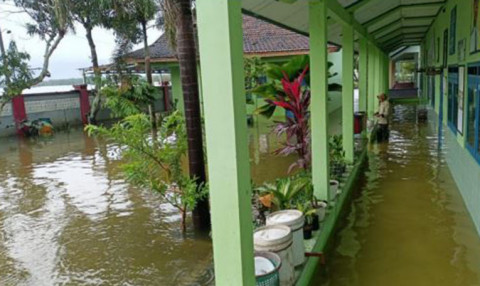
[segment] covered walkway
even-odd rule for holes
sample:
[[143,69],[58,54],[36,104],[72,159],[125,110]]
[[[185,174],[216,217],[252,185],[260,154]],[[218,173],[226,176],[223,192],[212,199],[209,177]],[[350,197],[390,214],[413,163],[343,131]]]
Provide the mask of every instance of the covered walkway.
[[319,270],[314,285],[391,285],[478,285],[480,281],[480,239],[445,160],[446,150],[433,123],[415,123],[418,107],[412,104],[395,104],[393,111],[390,143],[371,146],[368,155],[368,161],[355,189],[352,201],[337,233],[332,253],[327,259],[326,266]]
[[[312,177],[315,195],[320,199],[329,200],[329,184],[330,174],[328,140],[328,66],[327,62],[328,42],[342,46],[342,130],[345,159],[350,164],[358,164],[362,157],[356,157],[353,127],[354,85],[354,69],[358,71],[359,110],[367,113],[369,119],[373,120],[378,105],[376,95],[388,92],[391,85],[391,58],[410,46],[420,46],[416,82],[424,98],[428,93],[439,127],[448,123],[452,131],[438,128],[445,131],[447,144],[454,144],[455,156],[467,156],[465,135],[467,118],[466,103],[461,83],[466,80],[466,69],[457,66],[462,62],[480,60],[476,38],[467,37],[470,24],[475,19],[473,33],[477,33],[477,15],[467,15],[473,1],[478,6],[478,1],[448,0],[271,0],[244,0],[240,1],[220,0],[201,0],[196,3],[197,12],[208,159],[216,283],[220,285],[254,285],[252,228],[250,206],[250,178],[245,117],[242,40],[242,12],[309,36],[310,44],[310,79],[311,102],[310,109],[311,131]],[[436,165],[430,149],[433,142],[421,139],[419,135],[408,132],[416,131],[428,138],[428,130],[411,126],[411,130],[398,129],[393,137],[394,141],[387,151],[398,163],[398,173],[378,172],[386,177],[376,183],[380,195],[387,196],[388,189],[404,182],[400,176],[395,183],[395,176],[411,168],[421,168],[422,172],[412,173],[405,193],[399,192],[387,201],[402,199],[416,210],[422,209],[429,200],[442,199],[441,191],[433,186],[429,171],[441,170],[442,164]],[[470,111],[472,128],[469,132],[473,140],[471,144],[472,156],[463,162],[472,167],[468,170],[449,153],[444,156],[450,167],[461,168],[470,175],[466,178],[453,171],[454,180],[457,184],[478,229],[480,213],[480,181],[480,167],[475,163],[480,161],[479,95],[473,94]],[[440,236],[446,232],[457,234],[453,229],[445,229],[434,220],[443,218],[427,212],[425,217],[412,217],[412,228],[400,221],[401,235],[414,234],[421,237],[424,227],[413,220],[433,223]],[[386,235],[394,236],[395,224],[381,230]],[[393,162],[386,156],[377,162],[377,167]],[[306,265],[316,265],[320,258],[311,256]],[[409,251],[421,250],[420,245],[405,245]],[[418,194],[411,194],[413,187],[427,190]],[[391,213],[386,212],[394,222],[401,219]],[[417,195],[426,197],[419,201],[409,197]],[[356,53],[359,57],[358,69],[353,59]],[[439,78],[427,83],[427,75]],[[403,209],[399,209],[397,215],[407,217]],[[474,47],[471,54],[465,53],[466,47]],[[470,71],[480,77],[479,68]],[[414,154],[421,155],[416,162],[412,161]],[[406,158],[396,157],[406,153],[410,154]],[[397,259],[396,253],[392,252],[391,260]],[[299,280],[306,284],[308,277]],[[468,183],[459,183],[462,177]],[[438,252],[444,251],[439,243]],[[444,29],[451,29],[450,33],[444,33]],[[390,248],[395,248],[393,239]],[[403,120],[414,120],[407,116]],[[425,259],[424,264],[433,262]]]

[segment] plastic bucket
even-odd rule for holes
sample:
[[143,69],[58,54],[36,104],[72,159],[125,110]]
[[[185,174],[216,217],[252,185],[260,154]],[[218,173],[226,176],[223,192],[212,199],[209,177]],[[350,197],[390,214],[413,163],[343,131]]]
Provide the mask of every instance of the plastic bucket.
[[335,180],[330,180],[330,189],[329,187],[330,194],[329,199],[334,201],[338,193],[339,182]]
[[355,134],[359,134],[364,130],[366,126],[366,113],[364,112],[357,112],[355,113],[354,114],[354,132]]
[[281,210],[273,213],[267,216],[266,221],[266,225],[285,225],[290,227],[292,233],[293,239],[293,262],[295,267],[299,266],[303,264],[305,260],[305,251],[303,235],[304,217],[302,212],[297,210]]
[[317,216],[318,214],[319,220],[321,222],[325,219],[326,211],[326,210],[328,206],[326,202],[322,201],[317,201],[317,203],[315,207],[316,211]]
[[272,252],[255,252],[254,257],[255,255],[255,268],[256,286],[280,286],[280,281],[279,270],[281,267],[281,258],[276,254]]
[[279,270],[280,285],[293,285],[295,280],[294,266],[293,261],[292,238],[292,233],[289,227],[284,225],[271,225],[258,228],[254,232],[254,247],[255,251],[264,252],[272,252],[276,254],[280,257],[282,264]]

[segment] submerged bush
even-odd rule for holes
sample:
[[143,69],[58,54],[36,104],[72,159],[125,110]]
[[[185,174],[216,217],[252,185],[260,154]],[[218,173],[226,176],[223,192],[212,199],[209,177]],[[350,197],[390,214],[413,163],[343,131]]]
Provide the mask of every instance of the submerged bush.
[[109,128],[88,125],[86,129],[89,134],[102,135],[118,145],[118,150],[124,160],[122,168],[129,182],[136,186],[149,189],[158,193],[166,203],[170,204],[180,211],[182,219],[182,229],[186,231],[186,218],[187,212],[193,210],[198,200],[204,197],[207,193],[207,186],[198,186],[194,178],[190,177],[182,168],[182,163],[186,158],[187,144],[185,124],[183,116],[176,111],[162,120],[157,136],[151,136],[151,126],[148,116],[144,114],[131,115]]

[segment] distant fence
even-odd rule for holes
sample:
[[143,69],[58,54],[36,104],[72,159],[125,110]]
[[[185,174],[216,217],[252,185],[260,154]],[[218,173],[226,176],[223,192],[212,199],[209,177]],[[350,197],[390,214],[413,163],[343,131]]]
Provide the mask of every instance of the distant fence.
[[[82,125],[87,123],[87,115],[90,110],[91,102],[93,101],[93,97],[84,85],[76,86],[71,91],[30,94],[21,95],[13,99],[12,102],[6,105],[0,115],[0,137],[12,136],[19,133],[19,128],[20,124],[23,120],[27,120],[31,121],[42,118],[49,118],[56,128],[68,126]],[[166,102],[168,104],[171,92],[171,87],[159,87],[161,96],[155,103],[155,111],[160,112],[165,111]],[[101,109],[97,116],[97,120],[102,121],[111,119],[111,112],[106,109]],[[163,95],[167,92],[167,98]]]

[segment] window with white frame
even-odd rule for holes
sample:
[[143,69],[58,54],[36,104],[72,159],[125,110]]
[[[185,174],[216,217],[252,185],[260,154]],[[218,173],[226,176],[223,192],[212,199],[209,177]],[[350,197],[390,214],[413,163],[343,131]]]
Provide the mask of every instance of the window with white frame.
[[480,162],[480,63],[477,64],[469,65],[468,70],[468,89],[466,101],[466,127],[466,143],[467,147],[474,157]]

